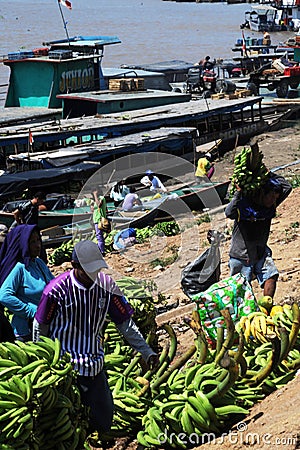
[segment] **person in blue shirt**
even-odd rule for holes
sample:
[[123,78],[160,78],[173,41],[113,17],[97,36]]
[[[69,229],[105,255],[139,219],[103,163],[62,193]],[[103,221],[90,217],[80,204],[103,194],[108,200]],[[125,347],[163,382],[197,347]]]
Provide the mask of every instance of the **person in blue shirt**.
[[7,308],[13,315],[11,323],[16,339],[24,341],[31,340],[31,328],[32,320],[35,314],[44,288],[48,283],[54,277],[45,263],[40,257],[42,246],[41,238],[39,228],[35,225],[22,224],[12,229],[7,235],[1,249],[0,258],[0,302],[2,306]]
[[155,192],[160,192],[164,193],[168,191],[167,190],[157,175],[154,174],[152,170],[146,170],[145,175],[140,181],[144,186],[149,187],[150,191]]

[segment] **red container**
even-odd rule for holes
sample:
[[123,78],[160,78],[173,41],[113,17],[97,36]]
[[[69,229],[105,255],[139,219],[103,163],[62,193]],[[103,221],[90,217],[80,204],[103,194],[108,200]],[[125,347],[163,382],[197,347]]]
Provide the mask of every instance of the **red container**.
[[39,48],[33,49],[33,52],[35,56],[47,56],[49,51],[49,48],[47,47],[42,47],[44,48]]
[[293,76],[300,75],[300,66],[296,66],[292,67],[287,67],[284,71],[284,75],[287,76]]
[[215,79],[215,77],[213,76],[203,76],[203,80],[206,82],[213,82]]

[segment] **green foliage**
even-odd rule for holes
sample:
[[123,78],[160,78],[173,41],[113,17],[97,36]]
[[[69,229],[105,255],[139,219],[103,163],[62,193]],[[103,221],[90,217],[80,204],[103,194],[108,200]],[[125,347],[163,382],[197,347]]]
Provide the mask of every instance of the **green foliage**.
[[296,188],[300,186],[300,176],[298,175],[296,175],[292,177],[290,181],[291,184],[293,188]]
[[210,218],[209,214],[205,214],[202,216],[197,218],[196,221],[197,225],[200,225],[202,223],[209,223],[211,222],[211,218]]
[[174,245],[170,246],[169,245],[168,249],[171,253],[170,255],[164,258],[157,258],[154,260],[150,262],[150,266],[153,267],[160,265],[160,266],[165,267],[172,264],[177,260],[178,256],[178,247]]

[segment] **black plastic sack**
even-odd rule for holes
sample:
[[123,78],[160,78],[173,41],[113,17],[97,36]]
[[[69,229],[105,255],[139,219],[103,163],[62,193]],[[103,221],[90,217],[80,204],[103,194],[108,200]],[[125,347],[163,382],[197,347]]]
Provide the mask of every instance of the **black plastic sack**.
[[208,249],[192,262],[187,265],[183,270],[181,276],[181,286],[184,293],[189,297],[206,290],[213,284],[219,281],[221,273],[220,267],[221,263],[219,244],[224,237],[220,232],[212,230],[208,232],[208,239],[211,245]]

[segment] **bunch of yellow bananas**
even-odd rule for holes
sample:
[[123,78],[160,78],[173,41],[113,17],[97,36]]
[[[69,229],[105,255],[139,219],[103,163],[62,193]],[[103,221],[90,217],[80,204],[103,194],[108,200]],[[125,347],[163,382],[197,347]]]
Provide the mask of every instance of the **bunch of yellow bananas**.
[[261,312],[254,312],[247,316],[243,316],[240,320],[238,324],[238,328],[244,333],[245,340],[248,344],[251,338],[258,343],[264,343],[269,342],[268,335],[273,336],[276,332],[276,328],[272,318]]

